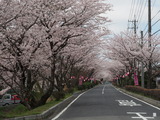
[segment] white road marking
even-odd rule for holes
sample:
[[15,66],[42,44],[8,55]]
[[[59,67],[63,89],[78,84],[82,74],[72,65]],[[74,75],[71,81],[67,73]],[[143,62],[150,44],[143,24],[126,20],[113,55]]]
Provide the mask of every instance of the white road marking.
[[128,101],[130,100],[115,100],[119,102],[119,106],[131,106],[129,107],[137,106],[141,106],[141,104],[138,104],[136,103],[132,100]]
[[103,96],[104,92],[106,86],[105,84],[102,90],[102,94]]
[[153,117],[157,117],[157,114],[155,113],[153,113]]
[[57,115],[53,118],[50,120],[55,120],[65,112],[77,99],[85,93],[87,92],[84,92],[82,93],[75,99],[65,108]]
[[[146,117],[142,115],[146,115],[147,113],[144,112],[127,112],[127,114],[136,114],[137,116],[136,117],[132,117],[133,119],[143,119],[144,120],[154,119],[155,117],[154,115],[156,115],[156,113],[153,113],[153,117]],[[137,117],[138,116],[138,117]]]
[[123,94],[135,99],[148,105],[159,110],[160,110],[160,108],[146,102],[137,98],[127,94],[119,90],[113,86],[115,89]]

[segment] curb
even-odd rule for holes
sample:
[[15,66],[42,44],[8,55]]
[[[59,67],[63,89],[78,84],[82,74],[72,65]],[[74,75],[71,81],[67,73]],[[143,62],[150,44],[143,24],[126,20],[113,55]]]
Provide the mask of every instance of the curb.
[[137,98],[146,102],[159,108],[160,108],[160,101],[149,98],[135,93],[127,91],[121,88],[116,88],[119,90],[127,94]]
[[40,114],[26,116],[11,118],[7,118],[3,120],[46,120],[50,118],[52,115],[52,118],[58,114],[58,113],[64,109],[64,107],[65,107],[80,94],[84,92],[85,91],[81,91],[81,92],[74,93],[73,95],[66,99],[56,105],[55,105],[47,110]]

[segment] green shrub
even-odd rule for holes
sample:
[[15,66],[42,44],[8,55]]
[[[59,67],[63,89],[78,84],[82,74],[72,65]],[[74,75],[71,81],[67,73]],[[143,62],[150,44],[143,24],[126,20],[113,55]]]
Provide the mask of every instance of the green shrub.
[[153,98],[157,100],[160,100],[160,89],[146,89],[139,86],[125,86],[125,89],[132,92],[144,95],[145,96]]
[[153,91],[152,89],[151,96],[151,97],[156,98],[158,100],[160,100],[160,89],[154,89]]
[[77,88],[79,90],[86,90],[92,88],[98,84],[96,83],[91,83],[90,81],[86,81],[88,82],[84,82],[81,86],[80,84]]
[[58,91],[54,91],[53,94],[53,95],[56,100],[56,101],[60,101],[59,100],[64,98],[65,97],[65,93],[63,92]]
[[84,86],[82,85],[78,85],[77,89],[79,90],[83,90],[84,88]]
[[68,88],[68,91],[66,92],[73,94],[74,90],[74,88]]
[[91,83],[90,82],[86,82],[83,84],[85,89],[90,89],[91,87]]

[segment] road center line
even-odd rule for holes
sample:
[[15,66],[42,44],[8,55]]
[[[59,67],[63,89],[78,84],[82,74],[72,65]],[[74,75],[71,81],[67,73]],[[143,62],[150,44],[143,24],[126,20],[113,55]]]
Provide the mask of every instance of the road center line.
[[104,92],[106,86],[105,84],[102,90],[102,94],[103,96]]
[[50,120],[55,120],[65,112],[77,99],[85,93],[84,91],[83,93],[82,93],[75,99],[65,108],[57,115],[53,118]]

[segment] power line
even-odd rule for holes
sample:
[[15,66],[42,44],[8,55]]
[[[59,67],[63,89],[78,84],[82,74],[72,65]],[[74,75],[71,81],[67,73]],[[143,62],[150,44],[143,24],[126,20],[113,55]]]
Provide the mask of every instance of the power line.
[[130,25],[130,19],[132,19],[132,15],[134,12],[135,0],[132,0],[131,5],[131,7],[128,20],[128,24],[127,28],[129,31]]
[[156,0],[154,0],[152,7],[152,11],[156,2]]
[[143,4],[144,1],[140,0],[140,2],[139,6],[140,6],[137,12],[138,12],[137,19],[138,21],[142,12],[142,8]]
[[[159,18],[153,25],[152,23],[152,27],[157,24],[160,20]],[[160,32],[160,29],[158,30],[151,35],[153,35],[159,32]],[[144,35],[145,37],[147,34],[147,30]],[[145,29],[146,29],[148,25],[146,25]]]
[[130,19],[133,11],[133,8],[134,0],[132,0],[131,7],[129,15],[129,19]]
[[152,23],[152,27],[157,24],[160,20],[159,18],[153,25]]
[[[160,9],[152,18],[151,20],[152,20],[160,13]],[[158,20],[152,24],[152,27],[157,24],[160,20],[160,19]],[[154,0],[154,2],[152,6],[152,12],[155,5],[156,1],[157,0]],[[147,23],[143,31],[145,31],[148,25]],[[147,34],[148,28],[144,35],[145,37]],[[153,35],[159,32],[159,30],[157,31],[156,32],[151,35]]]
[[144,7],[140,10],[143,11],[141,13],[141,17],[139,14],[139,20],[138,18],[139,23],[138,26],[141,22],[142,18],[144,14],[145,9],[147,4],[147,1],[144,1],[143,6]]
[[132,16],[134,16],[134,12],[135,4],[136,0],[133,0],[132,9],[131,7],[132,10],[130,19],[132,19]]
[[158,30],[151,35],[153,35],[158,34],[156,33],[160,32],[160,29]]
[[148,32],[147,30],[144,35],[145,38]]
[[[139,8],[141,1],[142,0],[137,0],[136,8],[135,9],[135,13],[139,13]],[[134,15],[135,15],[135,14],[134,13]]]
[[[128,28],[130,28],[130,24],[129,21],[132,21],[130,20],[134,21],[132,20],[135,19],[133,20],[137,19],[135,20],[138,21],[137,23],[137,27],[138,29],[142,18],[144,14],[143,14],[145,10],[147,3],[147,1],[145,0],[146,1],[142,0],[144,1],[140,0],[136,0],[138,1],[134,0],[134,1],[132,0],[132,1],[130,12],[129,19],[128,20]],[[134,15],[135,16],[136,14],[136,18],[135,18],[133,18],[133,16]]]
[[160,13],[160,9],[152,18],[152,20]]
[[[149,27],[147,22],[146,19],[148,18],[143,17],[144,15],[145,10],[149,7],[147,5],[148,1],[149,0],[132,0],[131,7],[129,15],[128,24],[128,29],[133,29],[133,27],[134,29],[133,24],[134,26],[133,21],[137,21],[136,28],[139,29],[140,27],[139,28],[140,24],[142,29],[143,26],[144,28],[143,30],[144,32],[145,33],[144,36],[148,35],[146,34],[149,33]],[[156,1],[157,3],[157,0],[154,0],[150,1],[151,10],[152,12],[155,7],[155,4],[157,7]],[[150,17],[152,21],[154,19],[155,19],[160,12],[160,11],[159,9],[153,17],[151,15]],[[156,23],[159,23],[160,19],[156,20],[154,23],[152,23],[151,27],[152,27],[158,24]],[[160,30],[157,30],[157,31],[152,34],[154,34],[158,33]],[[144,27],[144,24],[146,21],[146,25]],[[143,24],[140,23],[142,23],[142,19],[143,20]],[[135,15],[136,17],[136,18],[134,17]],[[151,25],[151,20],[150,22]],[[150,30],[151,29],[153,28],[150,28]]]

